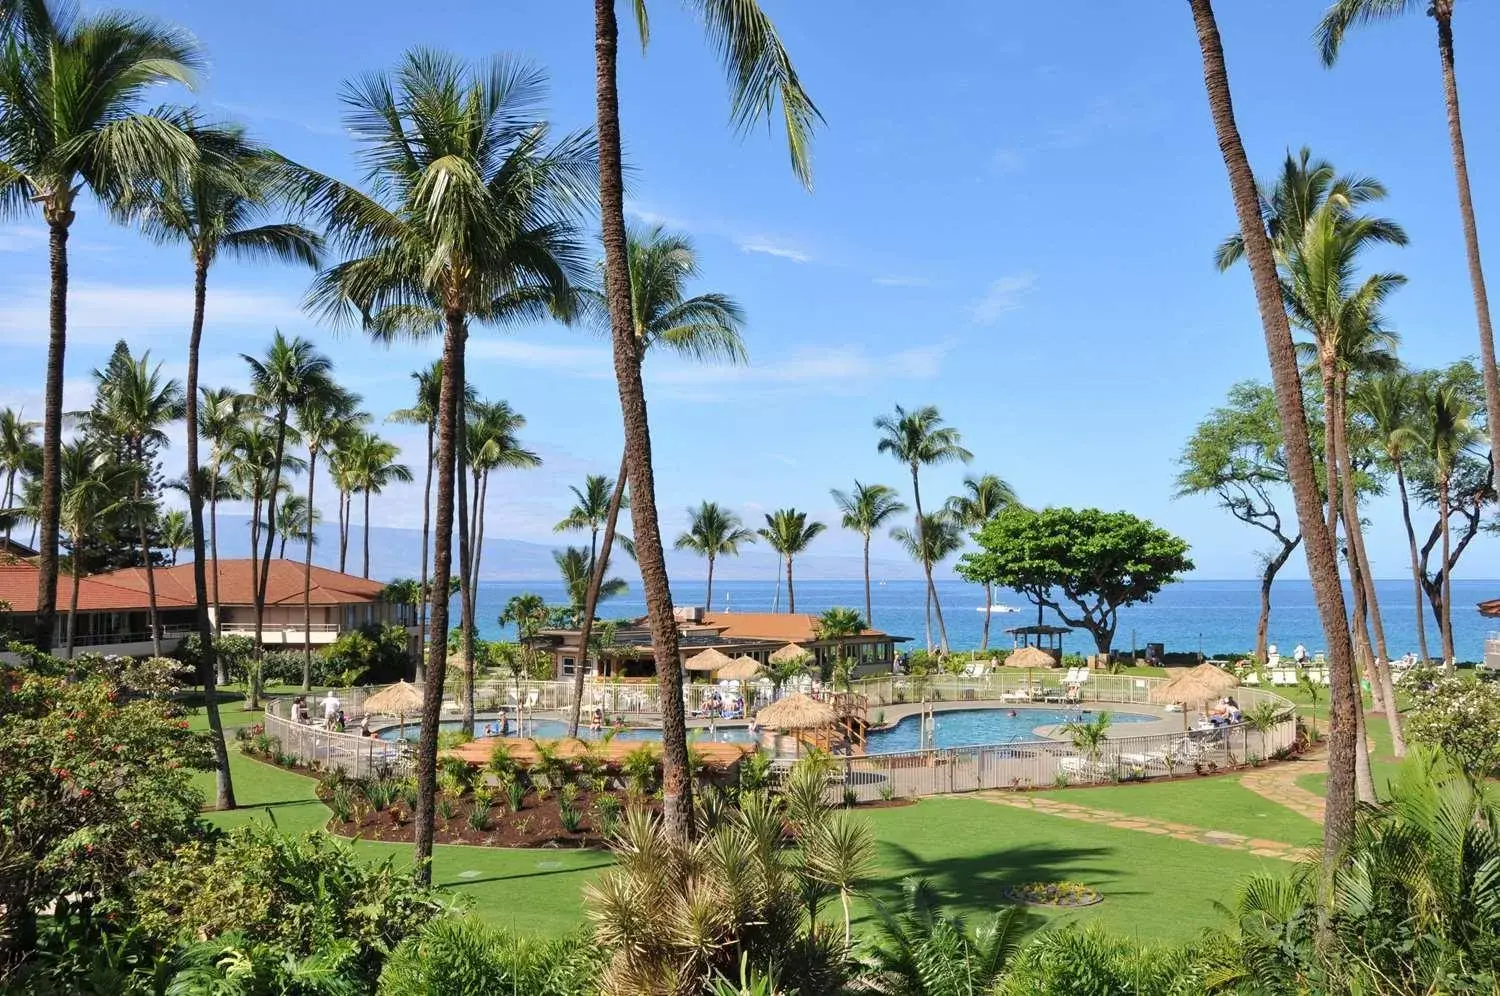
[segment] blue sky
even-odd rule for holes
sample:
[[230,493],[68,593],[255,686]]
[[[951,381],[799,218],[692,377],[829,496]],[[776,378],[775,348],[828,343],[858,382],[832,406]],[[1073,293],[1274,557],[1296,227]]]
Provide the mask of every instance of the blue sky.
[[[1203,577],[1252,577],[1258,538],[1203,499],[1172,499],[1174,461],[1188,432],[1237,379],[1266,376],[1265,352],[1246,273],[1217,274],[1210,251],[1235,222],[1202,91],[1196,40],[1185,4],[1012,4],[981,0],[913,5],[765,0],[828,123],[815,140],[816,192],[800,189],[775,134],[731,132],[723,78],[695,22],[672,0],[654,0],[651,50],[622,43],[621,90],[634,215],[691,233],[701,254],[702,289],[731,293],[746,307],[750,367],[697,369],[658,356],[647,366],[659,493],[669,537],[682,527],[685,506],[706,498],[730,504],[755,526],[765,510],[792,504],[836,522],[826,489],[864,479],[907,486],[902,468],[875,452],[871,418],[895,404],[937,403],[977,456],[970,470],[1004,475],[1028,502],[1128,508],[1188,537]],[[1437,366],[1475,351],[1474,326],[1451,177],[1431,21],[1419,16],[1360,33],[1333,72],[1322,69],[1310,40],[1320,3],[1261,0],[1219,5],[1239,120],[1257,170],[1274,169],[1286,148],[1307,144],[1342,168],[1378,175],[1393,192],[1383,211],[1407,226],[1412,245],[1371,259],[1411,277],[1390,308],[1409,363]],[[131,5],[195,31],[212,63],[197,99],[306,164],[353,178],[352,144],[340,127],[339,83],[422,43],[477,58],[501,51],[529,56],[552,76],[551,117],[563,131],[593,123],[591,6],[547,0],[409,5],[388,0],[211,4],[156,0]],[[488,534],[546,541],[567,503],[566,485],[619,464],[618,405],[604,343],[576,330],[541,326],[510,334],[477,333],[470,374],[484,396],[507,399],[531,420],[524,438],[544,456],[545,468],[493,482]],[[69,403],[87,398],[90,373],[119,336],[181,371],[190,305],[186,254],[154,246],[84,210],[73,235]],[[274,327],[316,339],[377,417],[410,401],[409,376],[435,349],[383,348],[321,328],[298,312],[306,274],[223,263],[212,275],[204,382],[244,383],[238,352],[260,352]],[[38,411],[45,345],[45,233],[34,219],[0,227],[0,333],[10,346],[0,372],[0,402]],[[1500,70],[1479,55],[1500,45],[1500,22],[1481,4],[1459,5],[1459,69],[1482,236],[1500,240],[1495,174]],[[1372,505],[1371,553],[1381,577],[1405,572],[1405,544],[1392,503]],[[375,504],[378,525],[417,526],[421,494],[399,491]],[[924,498],[952,493],[966,469],[941,467],[924,478]],[[1468,576],[1495,576],[1493,540],[1482,539],[1468,556]],[[833,529],[813,550],[853,553],[858,539]],[[421,437],[393,425],[385,430],[420,464]]]

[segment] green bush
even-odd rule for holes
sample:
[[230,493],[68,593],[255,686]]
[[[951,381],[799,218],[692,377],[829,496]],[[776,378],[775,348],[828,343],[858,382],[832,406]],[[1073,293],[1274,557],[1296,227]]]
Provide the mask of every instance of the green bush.
[[342,684],[383,684],[393,682],[406,677],[409,671],[408,636],[404,628],[391,624],[368,624],[358,630],[344,633],[324,651],[330,679],[337,677]]
[[[249,636],[227,635],[214,639],[214,646],[217,658],[226,669],[232,681],[241,682],[247,680],[247,666],[255,651],[254,641]],[[200,663],[200,643],[197,634],[189,634],[182,638],[172,656],[196,670]],[[300,669],[297,676],[300,682]]]
[[520,993],[536,996],[591,996],[598,991],[597,977],[600,967],[598,947],[589,936],[578,934],[552,939],[522,935],[470,919],[446,919],[433,922],[417,936],[403,941],[390,957],[380,978],[378,993],[382,996],[406,996],[418,993],[428,996],[459,996]]

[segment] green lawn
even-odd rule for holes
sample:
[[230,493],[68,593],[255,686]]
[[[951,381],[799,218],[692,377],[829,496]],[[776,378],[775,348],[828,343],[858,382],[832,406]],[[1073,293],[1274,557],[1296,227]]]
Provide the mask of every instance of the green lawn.
[[1312,821],[1260,796],[1241,785],[1238,777],[1228,775],[1177,781],[1105,786],[1042,792],[1040,796],[1088,807],[1233,833],[1300,846],[1315,844],[1321,839],[1321,827]]

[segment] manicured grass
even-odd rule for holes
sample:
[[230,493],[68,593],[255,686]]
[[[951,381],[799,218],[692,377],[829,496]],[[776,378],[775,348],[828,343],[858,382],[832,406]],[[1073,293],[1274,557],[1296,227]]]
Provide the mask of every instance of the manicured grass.
[[[878,836],[880,870],[871,890],[877,899],[894,899],[901,880],[912,875],[928,879],[955,908],[973,917],[988,915],[1002,905],[1001,890],[1008,883],[1070,879],[1099,889],[1106,897],[1100,905],[1080,910],[1040,915],[1048,924],[1062,921],[1097,922],[1114,931],[1153,940],[1180,941],[1197,936],[1203,928],[1224,923],[1212,903],[1227,899],[1232,886],[1244,875],[1263,870],[1286,872],[1288,864],[1201,844],[1060,818],[994,804],[976,796],[930,798],[912,806],[868,811],[866,815]],[[861,920],[868,918],[868,905],[860,905]]]
[[1241,785],[1237,776],[1224,775],[1177,781],[1105,786],[1044,792],[1038,795],[1082,806],[1227,832],[1300,846],[1316,844],[1321,838],[1321,829],[1316,823],[1260,796]]

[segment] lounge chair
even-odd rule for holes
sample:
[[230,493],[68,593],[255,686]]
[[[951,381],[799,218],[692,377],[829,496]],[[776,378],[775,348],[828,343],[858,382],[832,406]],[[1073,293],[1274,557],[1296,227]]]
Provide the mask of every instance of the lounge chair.
[[1245,676],[1242,680],[1242,684],[1249,686],[1256,686],[1260,685],[1260,678],[1258,672],[1251,670]]
[[1005,692],[1000,697],[1002,701],[1011,702],[1028,702],[1033,701],[1035,694],[1032,688],[1028,687],[1025,687]]
[[1059,758],[1059,770],[1071,778],[1087,778],[1092,780],[1106,778],[1110,775],[1110,765],[1102,758],[1097,761],[1082,756],[1070,755]]

